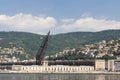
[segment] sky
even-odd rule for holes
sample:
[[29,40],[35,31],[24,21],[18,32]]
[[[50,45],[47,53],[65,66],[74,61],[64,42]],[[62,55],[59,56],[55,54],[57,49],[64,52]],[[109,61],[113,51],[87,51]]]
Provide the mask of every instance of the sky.
[[120,29],[120,0],[0,0],[0,31],[13,31],[28,32],[40,34],[46,34],[49,30],[54,34],[62,33],[83,31],[92,32],[100,31],[104,30],[113,29]]

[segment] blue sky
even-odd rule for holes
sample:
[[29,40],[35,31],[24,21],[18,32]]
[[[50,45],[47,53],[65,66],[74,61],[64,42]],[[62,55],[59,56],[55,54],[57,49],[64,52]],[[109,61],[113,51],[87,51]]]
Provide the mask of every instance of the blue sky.
[[120,9],[120,0],[0,0],[0,31],[20,31],[36,33],[44,34],[48,31],[51,30],[53,34],[60,33],[72,32],[79,31],[92,31],[92,32],[110,29],[120,29],[120,15],[119,17],[120,12],[119,7]]

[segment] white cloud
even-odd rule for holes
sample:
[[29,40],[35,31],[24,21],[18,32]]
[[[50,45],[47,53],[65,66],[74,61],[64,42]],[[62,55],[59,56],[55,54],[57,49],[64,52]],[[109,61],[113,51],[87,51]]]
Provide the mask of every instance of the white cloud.
[[61,28],[65,30],[66,31],[70,31],[68,32],[75,31],[98,31],[110,29],[120,29],[120,22],[118,21],[112,20],[100,19],[96,19],[92,17],[85,17],[87,18],[83,18],[73,21],[75,22],[69,23],[70,24],[64,23],[65,24],[61,25]]
[[17,14],[13,16],[4,15],[0,15],[0,26],[1,24],[0,28],[2,29],[4,26],[4,29],[8,30],[8,28],[10,32],[11,30],[14,31],[22,31],[33,32],[40,33],[38,32],[44,33],[45,30],[49,30],[51,28],[55,27],[56,23],[56,22],[55,18],[51,17],[47,16],[49,17],[34,16],[29,14],[25,14],[19,13],[21,14]]
[[39,16],[34,16],[30,14],[25,14],[19,13],[21,14],[17,14],[13,16],[4,15],[0,15],[0,31],[20,31],[29,32],[46,34],[49,30],[52,30],[52,33],[61,33],[65,32],[82,31],[98,31],[110,29],[120,29],[120,21],[110,20],[108,20],[103,18],[98,19],[91,17],[83,17],[79,19],[67,18],[69,19],[61,19],[60,22],[53,17]]
[[75,20],[72,18],[68,19],[62,19],[61,21],[62,23],[66,23],[73,22]]

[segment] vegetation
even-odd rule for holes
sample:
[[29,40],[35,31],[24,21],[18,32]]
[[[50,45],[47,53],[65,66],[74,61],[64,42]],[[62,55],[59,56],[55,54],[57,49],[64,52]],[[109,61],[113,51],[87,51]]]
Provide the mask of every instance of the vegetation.
[[[115,39],[120,37],[120,30],[105,30],[107,31],[93,32],[76,32],[61,34],[51,35],[50,38],[48,45],[47,51],[47,55],[52,54],[54,54],[61,51],[66,48],[77,48],[85,44],[89,44],[97,42],[104,40],[110,40]],[[44,35],[40,35],[31,33],[21,32],[0,32],[0,47],[9,47],[13,46],[20,47],[24,48],[27,54],[28,53],[31,57],[30,58],[36,57],[35,56],[36,54],[38,49],[40,46],[43,39]],[[70,57],[70,56],[66,58],[72,58],[72,56]],[[11,44],[12,42],[12,46]]]

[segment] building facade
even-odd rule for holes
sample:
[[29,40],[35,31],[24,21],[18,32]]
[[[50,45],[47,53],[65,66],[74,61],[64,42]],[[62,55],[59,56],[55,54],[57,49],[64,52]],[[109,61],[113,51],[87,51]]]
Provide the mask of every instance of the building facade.
[[[87,72],[99,71],[103,70],[102,71],[106,70],[104,71],[108,70],[109,71],[116,71],[116,72],[120,71],[120,61],[118,60],[109,60],[105,62],[105,60],[95,60],[95,65],[93,66],[84,66],[86,65],[75,66],[61,65],[54,65],[48,66],[48,61],[45,61],[42,66],[38,65],[30,65],[32,66],[26,65],[13,65],[12,68],[13,71],[19,71],[29,73],[35,73],[33,72],[38,73],[80,73],[84,72],[82,73]],[[107,67],[107,68],[104,67],[108,66]]]
[[113,60],[108,60],[108,70],[110,71],[114,71],[115,67],[115,63],[114,65],[115,61]]
[[105,60],[95,60],[95,70],[105,70]]
[[61,65],[57,66],[59,65],[53,66],[37,66],[39,65],[27,66],[17,65],[13,65],[12,68],[12,70],[20,71],[27,72],[33,72],[46,73],[75,73],[73,72],[77,73],[82,72],[87,72],[94,71],[94,66],[65,66]]

